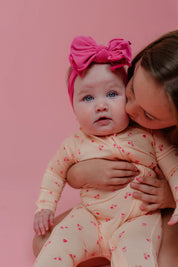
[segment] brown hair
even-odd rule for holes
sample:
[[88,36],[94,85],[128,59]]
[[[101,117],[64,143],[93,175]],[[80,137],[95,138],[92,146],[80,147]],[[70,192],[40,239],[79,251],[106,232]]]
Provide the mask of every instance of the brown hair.
[[141,66],[152,75],[153,78],[162,85],[165,91],[171,99],[176,109],[177,114],[178,116],[178,30],[175,30],[164,35],[147,46],[139,53],[135,57],[132,62],[132,66],[128,70],[128,81],[133,75],[136,63],[141,59]]

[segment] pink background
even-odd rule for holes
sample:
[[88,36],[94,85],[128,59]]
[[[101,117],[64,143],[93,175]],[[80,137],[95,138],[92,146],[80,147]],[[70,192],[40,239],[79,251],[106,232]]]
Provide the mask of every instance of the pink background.
[[[0,168],[1,180],[0,209],[1,213],[0,226],[1,266],[5,267],[14,266],[32,266],[34,259],[32,251],[33,226],[32,228],[34,210],[44,169],[64,138],[77,129],[77,124],[71,108],[67,93],[65,79],[68,66],[68,54],[71,41],[77,35],[91,35],[97,42],[105,44],[111,39],[117,37],[122,37],[132,41],[133,52],[135,53],[149,42],[165,32],[176,29],[178,25],[178,9],[177,0],[152,0],[148,1],[138,0],[131,1],[107,0],[57,0],[0,0],[0,7],[0,123],[1,127],[0,134]],[[58,208],[59,213],[72,206],[79,201],[78,191],[67,187]]]

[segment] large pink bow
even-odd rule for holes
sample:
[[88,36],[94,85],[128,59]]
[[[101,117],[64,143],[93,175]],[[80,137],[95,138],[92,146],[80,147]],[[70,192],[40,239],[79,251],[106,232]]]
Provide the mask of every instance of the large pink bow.
[[68,91],[72,105],[73,105],[73,96],[74,86],[75,80],[78,75],[82,77],[82,72],[88,68],[92,62],[95,63],[107,63],[111,64],[111,71],[113,71],[118,68],[119,68],[124,80],[126,85],[127,79],[127,75],[125,70],[123,66],[128,65],[126,66],[131,66],[130,60],[131,62],[131,53],[130,42],[123,39],[114,39],[109,42],[107,47],[103,45],[97,45],[95,41],[90,37],[80,36],[73,39],[71,46],[71,51],[69,56],[69,60],[71,64],[72,68],[68,80]]
[[69,56],[69,60],[73,69],[81,76],[83,71],[93,62],[98,63],[110,63],[112,66],[111,70],[113,70],[117,68],[120,68],[126,65],[130,66],[131,57],[131,53],[130,42],[123,39],[112,39],[108,44],[108,46],[101,45],[97,45],[97,44],[91,37],[79,36],[75,38],[74,39],[71,45],[71,52]]

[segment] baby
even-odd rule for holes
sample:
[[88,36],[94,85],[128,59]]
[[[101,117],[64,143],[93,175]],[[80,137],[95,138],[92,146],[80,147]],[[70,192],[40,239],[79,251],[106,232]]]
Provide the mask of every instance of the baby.
[[[71,52],[69,57],[72,68],[68,80],[68,89],[72,105],[80,126],[80,130],[64,141],[56,155],[49,164],[43,178],[35,216],[34,228],[38,234],[41,224],[45,226],[47,231],[52,224],[56,207],[66,181],[66,173],[70,166],[76,162],[92,158],[120,159],[134,163],[140,174],[134,179],[139,183],[139,177],[148,176],[157,178],[154,169],[158,163],[172,188],[175,199],[178,199],[177,164],[178,154],[161,133],[147,130],[138,127],[128,127],[129,119],[125,111],[126,99],[125,95],[126,73],[124,66],[129,65],[131,58],[130,43],[122,39],[115,39],[110,41],[107,48],[102,45],[98,46],[92,38],[80,36],[74,39],[71,46]],[[129,185],[122,189],[113,191],[104,191],[92,188],[89,185],[81,189],[81,204],[77,205],[65,219],[55,227],[35,262],[34,266],[39,267],[65,266],[69,267],[75,266],[81,262],[90,258],[100,256],[105,257],[111,261],[111,266],[142,266],[146,267],[157,266],[157,254],[159,249],[161,237],[161,217],[159,211],[147,214],[140,210],[140,201],[132,198],[132,190]],[[177,206],[169,223],[173,224],[178,222],[178,208]]]

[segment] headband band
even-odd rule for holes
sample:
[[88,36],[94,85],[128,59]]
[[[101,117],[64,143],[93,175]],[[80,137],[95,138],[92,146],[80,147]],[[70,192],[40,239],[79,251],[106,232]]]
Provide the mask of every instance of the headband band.
[[125,84],[127,83],[127,75],[124,66],[130,66],[131,57],[131,53],[130,42],[123,39],[112,39],[108,44],[108,46],[101,45],[97,45],[95,41],[90,37],[81,36],[74,38],[72,43],[69,58],[70,63],[72,67],[72,69],[69,75],[68,82],[68,91],[72,105],[73,105],[73,101],[74,83],[77,76],[82,76],[83,71],[87,69],[92,63],[107,63],[111,64],[111,71],[114,71],[116,69],[120,69],[122,75],[124,80]]

